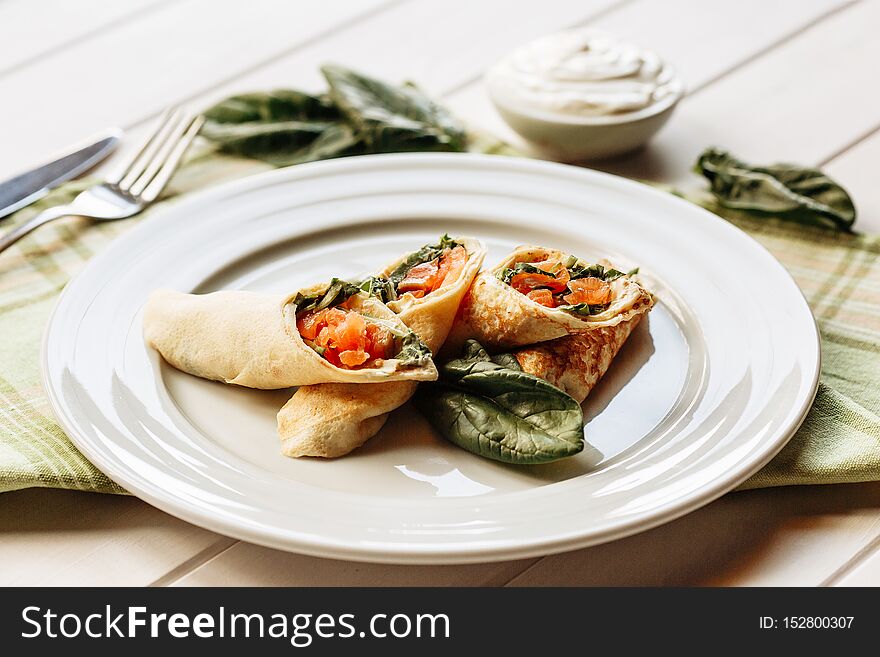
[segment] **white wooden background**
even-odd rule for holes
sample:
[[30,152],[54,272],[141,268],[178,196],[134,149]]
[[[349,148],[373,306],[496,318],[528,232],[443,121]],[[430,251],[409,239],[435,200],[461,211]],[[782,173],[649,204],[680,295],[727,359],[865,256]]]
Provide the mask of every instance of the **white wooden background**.
[[[670,123],[647,151],[601,168],[625,175],[682,184],[697,184],[688,169],[701,148],[715,143],[753,161],[789,160],[821,166],[844,183],[861,208],[861,228],[880,232],[880,87],[876,84],[880,47],[880,1],[806,0],[425,0],[325,0],[321,2],[174,0],[0,0],[0,179],[46,159],[48,155],[109,125],[121,125],[135,144],[162,107],[184,101],[196,108],[238,91],[285,87],[320,88],[319,64],[333,60],[391,80],[413,79],[468,121],[511,137],[489,104],[480,80],[484,68],[517,44],[547,32],[582,24],[598,25],[654,49],[676,64],[690,89]],[[763,490],[732,494],[673,523],[624,540],[563,555],[494,564],[444,567],[380,566],[304,557],[246,544],[190,525],[133,498],[34,489],[1,495],[0,504],[0,585],[179,585],[880,585],[880,483]]]

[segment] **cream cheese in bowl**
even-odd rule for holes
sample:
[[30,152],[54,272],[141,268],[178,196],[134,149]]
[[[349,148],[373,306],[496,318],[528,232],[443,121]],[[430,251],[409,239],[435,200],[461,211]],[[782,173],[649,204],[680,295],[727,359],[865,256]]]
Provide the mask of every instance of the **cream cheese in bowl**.
[[[546,148],[558,147],[569,155],[588,157],[605,156],[629,150],[641,144],[660,127],[683,92],[683,84],[672,68],[653,52],[592,29],[576,29],[547,36],[518,48],[492,67],[487,74],[487,83],[494,102],[510,125],[527,138]],[[599,139],[599,130],[582,129],[583,138],[571,143],[572,130],[560,130],[558,140],[549,124],[606,127]]]

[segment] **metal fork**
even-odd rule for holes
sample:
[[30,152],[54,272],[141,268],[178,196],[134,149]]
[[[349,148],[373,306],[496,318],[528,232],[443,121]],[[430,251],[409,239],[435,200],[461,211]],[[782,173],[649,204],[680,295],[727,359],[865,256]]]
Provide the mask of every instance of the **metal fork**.
[[51,207],[0,237],[0,253],[39,226],[64,216],[81,216],[100,221],[111,221],[130,217],[140,212],[154,202],[166,185],[187,148],[205,121],[202,116],[190,117],[175,107],[165,111],[156,130],[118,174],[109,176],[103,181],[80,193],[69,204]]

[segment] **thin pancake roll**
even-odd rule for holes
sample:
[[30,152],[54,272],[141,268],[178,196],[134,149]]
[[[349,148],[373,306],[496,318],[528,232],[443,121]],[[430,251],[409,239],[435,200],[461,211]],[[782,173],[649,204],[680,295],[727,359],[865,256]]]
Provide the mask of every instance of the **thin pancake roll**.
[[515,350],[512,352],[523,371],[541,378],[556,386],[575,399],[578,403],[582,403],[605,373],[632,332],[646,314],[642,313],[615,325],[602,327],[588,332],[575,334]]
[[[405,255],[362,283],[361,287],[384,301],[408,327],[416,333],[432,352],[436,353],[446,339],[463,296],[479,271],[486,253],[486,247],[480,240],[464,237],[451,238],[444,236],[438,243],[426,245],[417,251]],[[278,414],[278,430],[284,454],[293,457],[312,456],[330,458],[347,454],[364,443],[381,429],[391,412],[406,402],[415,392],[416,382],[393,382],[367,386],[334,383],[300,388]]]
[[433,380],[438,377],[428,347],[379,299],[346,282],[335,279],[330,283],[313,286],[290,296],[271,295],[242,291],[223,291],[200,295],[164,290],[155,290],[146,304],[143,323],[145,340],[175,368],[200,377],[252,388],[273,389],[332,382],[373,383],[404,380]]
[[493,269],[479,274],[463,300],[443,355],[455,355],[466,339],[476,339],[484,346],[494,351],[544,342],[570,335],[618,325],[649,310],[653,304],[653,296],[639,284],[635,277],[616,270],[608,262],[591,263],[561,251],[534,246],[520,246]]

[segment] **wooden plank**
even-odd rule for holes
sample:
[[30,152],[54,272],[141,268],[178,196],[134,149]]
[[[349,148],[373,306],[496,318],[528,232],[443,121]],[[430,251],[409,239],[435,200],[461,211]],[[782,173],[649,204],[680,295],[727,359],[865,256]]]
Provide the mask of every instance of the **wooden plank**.
[[[319,70],[322,63],[333,62],[348,65],[391,81],[410,79],[432,94],[439,95],[478,77],[487,65],[518,43],[546,32],[565,28],[624,5],[621,0],[587,0],[578,4],[565,0],[548,0],[542,4],[542,11],[536,15],[532,3],[526,0],[488,0],[468,5],[468,20],[463,22],[460,11],[438,11],[436,0],[414,0],[390,8],[284,56],[243,76],[193,95],[187,104],[196,108],[206,107],[230,95],[247,91],[289,87],[317,90],[325,87]],[[151,122],[141,122],[128,131],[128,138],[114,161],[123,161],[126,155],[151,130]],[[500,14],[505,16],[506,30],[488,30]],[[383,48],[372,47],[377,35],[382,35]],[[432,30],[414,30],[413,26],[432,24]],[[113,167],[112,161],[101,170]]]
[[[234,561],[228,561],[229,560],[241,559],[244,563],[250,559],[260,563],[265,557],[265,567],[256,567],[252,570],[248,567],[246,567],[246,563],[236,567],[236,572],[241,574],[240,580],[244,583],[255,580],[269,582],[273,581],[273,576],[266,573],[271,573],[277,570],[288,570],[294,567],[306,569],[316,567],[312,561],[324,561],[322,560],[313,560],[303,557],[298,557],[295,559],[303,559],[306,561],[298,561],[290,562],[291,565],[286,569],[282,566],[276,568],[272,565],[277,563],[284,564],[289,563],[285,561],[291,557],[282,553],[276,553],[272,551],[265,551],[265,554],[256,555],[249,550],[264,551],[264,548],[256,548],[252,546],[236,545],[235,547],[217,557],[208,564],[215,564],[211,568],[205,567],[201,568],[194,572],[191,577],[185,577],[181,583],[191,583],[200,581],[205,583],[213,581],[222,582],[226,581],[223,577],[223,567],[215,567],[219,562],[220,566],[226,567]],[[861,536],[858,527],[869,527],[869,534],[872,520],[861,517],[858,512],[852,511],[845,505],[851,503],[852,507],[857,507],[860,502],[861,493],[854,494],[854,499],[849,502],[842,501],[841,506],[838,510],[829,512],[827,516],[820,512],[818,512],[814,515],[807,513],[800,516],[797,515],[797,508],[789,510],[796,523],[798,518],[803,518],[804,523],[814,526],[815,531],[826,531],[820,526],[829,521],[829,519],[836,520],[840,516],[848,517],[853,516],[856,518],[855,525],[843,523],[843,525],[837,523],[833,523],[835,530],[838,529],[849,531],[853,531]],[[666,558],[665,552],[661,549],[655,549],[653,545],[648,544],[639,551],[634,551],[625,553],[630,557],[630,562],[625,559],[611,563],[609,567],[620,568],[632,568],[631,561],[635,559],[644,559],[646,554],[656,555],[657,563],[653,564],[653,569],[663,571],[660,567],[662,560]],[[802,536],[813,535],[808,532],[801,532],[803,533],[793,532],[789,533],[789,527],[786,520],[780,516],[777,535],[778,540],[774,541],[775,547],[776,560],[785,561],[785,551],[787,548],[787,544],[783,537],[790,536],[793,538],[798,535]],[[360,568],[364,566],[353,566],[350,564],[335,564],[332,568],[328,565],[327,571],[324,577],[325,581],[328,578],[333,579],[330,574],[338,569],[343,569],[338,579],[341,581],[358,581],[357,576],[353,573],[353,569]],[[757,555],[753,553],[741,558],[746,559],[753,559],[742,568],[756,568],[760,571],[762,567],[767,568],[775,567],[777,561],[771,560],[767,562],[761,560]],[[762,504],[755,504],[756,508],[761,509],[763,504],[764,509],[770,508],[777,503],[773,495],[774,491],[766,491],[762,492],[758,491],[753,493],[745,493],[746,496],[759,497],[764,494],[768,494],[768,498],[764,500]],[[281,79],[279,78],[271,77],[279,74],[283,71],[279,71],[261,82],[259,77],[256,75],[243,78],[235,83],[241,82],[243,88],[245,83],[254,83],[247,85],[256,88],[260,88],[266,85],[263,83],[271,79]],[[706,532],[721,532],[721,537],[728,542],[734,540],[728,535],[724,535],[724,525],[720,522],[716,525],[711,524],[706,521]],[[738,563],[735,558],[737,553],[735,544],[732,550],[732,555],[729,562],[720,563],[719,568],[729,566],[734,569]],[[653,24],[659,32],[665,29],[669,29],[675,23],[668,21]],[[196,563],[198,559],[195,559],[202,550],[208,548],[201,548],[193,551],[189,559],[188,563]],[[689,22],[692,32],[693,37],[703,32],[699,25],[695,25]],[[719,66],[724,65],[724,61],[722,57],[715,58],[713,52],[713,57],[705,57],[705,59],[715,62],[719,62]],[[692,569],[687,572],[695,572],[699,575],[699,568],[686,564],[679,569]],[[388,71],[402,71],[405,75],[405,66],[399,63],[398,68],[389,68]],[[352,41],[352,48],[359,46],[363,48],[364,41]],[[375,38],[375,34],[383,34],[383,39],[385,32],[378,32],[374,30],[371,35],[367,34],[360,38],[362,39],[368,36]],[[386,567],[376,566],[376,577],[380,576],[383,571]],[[792,20],[803,18],[800,12],[792,12]],[[288,60],[291,65],[295,63],[298,65],[304,60],[297,60],[293,57]],[[739,495],[724,499],[717,504],[727,503],[727,500],[736,499]],[[751,33],[747,32],[739,35],[741,39],[747,39]],[[715,85],[701,92],[694,98],[697,98],[704,93],[708,93]],[[609,549],[626,542],[622,541],[605,547]],[[685,527],[681,532],[684,537],[688,535],[689,528]],[[376,69],[374,72],[381,75],[386,75],[383,70]],[[46,514],[47,522],[51,522],[53,514]],[[439,87],[434,87],[426,85],[432,92],[434,89],[443,90]],[[652,3],[637,3],[637,6],[648,6]],[[10,526],[16,523],[0,523],[0,526]],[[849,488],[851,487],[831,487],[832,491],[838,489]],[[179,564],[168,570],[178,569],[183,570]],[[495,567],[489,566],[484,566],[481,572]],[[699,513],[703,513],[715,508],[715,504],[704,511]],[[409,581],[406,576],[401,575],[401,581]],[[552,577],[538,581],[552,582]],[[737,514],[732,512],[728,515],[735,519]],[[81,579],[88,579],[92,573],[88,573]],[[438,70],[443,71],[443,65],[440,61]],[[316,56],[311,62],[316,63],[320,61]],[[170,99],[166,96],[162,96],[164,103]],[[466,118],[472,115],[464,111],[463,114]],[[527,572],[530,573],[540,567],[539,565]],[[667,539],[666,543],[674,543],[673,539]],[[505,24],[505,30],[496,30],[499,32],[505,32],[508,26]],[[169,533],[176,534],[177,529],[173,531],[169,530]],[[691,563],[695,560],[692,554],[690,557]],[[496,575],[490,575],[488,579],[494,581],[492,578]],[[807,554],[805,550],[802,555],[805,559]],[[661,528],[653,531],[657,532],[667,528]],[[750,55],[746,54],[742,58],[747,59]],[[425,65],[427,70],[432,70],[430,66]],[[691,517],[678,521],[679,523],[687,520]],[[633,539],[627,539],[628,541],[640,538],[635,536]],[[469,577],[473,578],[476,576],[470,573]],[[379,53],[377,56],[381,58],[383,54]],[[107,538],[105,533],[104,538],[112,541],[112,539]],[[646,25],[652,22],[645,20]],[[112,532],[112,528],[108,527],[108,531]],[[319,41],[316,47],[322,45]],[[328,564],[332,564],[335,562],[324,562]],[[704,581],[714,581],[709,578]],[[2,86],[0,86],[0,93],[2,93]],[[676,553],[672,549],[673,557]],[[381,50],[379,47],[372,50]],[[389,66],[395,65],[393,61]],[[309,70],[314,71],[314,66]],[[575,561],[575,566],[580,562]],[[421,76],[417,79],[421,82]],[[18,153],[23,152],[19,148]],[[797,489],[802,492],[805,489]],[[366,578],[362,581],[366,581],[370,578]],[[599,548],[592,548],[595,550],[601,549]],[[521,23],[522,19],[516,22]],[[722,514],[722,517],[729,517]],[[554,560],[560,557],[553,557]],[[624,7],[619,11],[624,11]],[[847,14],[852,10],[847,10]],[[742,12],[741,13],[746,14],[749,12]],[[341,63],[351,63],[343,61]],[[765,135],[771,133],[761,133]],[[676,524],[669,527],[678,526]],[[10,533],[6,531],[6,536]],[[755,542],[759,541],[756,537]],[[730,566],[731,561],[734,565]],[[610,17],[615,14],[609,14]],[[46,496],[50,493],[44,493]],[[68,516],[71,511],[68,510]],[[529,574],[526,572],[525,577]],[[673,144],[670,148],[674,148]],[[442,77],[437,78],[442,80]],[[651,532],[652,536],[655,533]],[[228,554],[230,556],[223,556]],[[682,108],[686,105],[683,104]],[[710,39],[709,43],[712,43]],[[435,52],[435,58],[437,57]],[[696,568],[696,571],[692,570]]]
[[0,4],[0,76],[50,52],[56,53],[68,46],[88,38],[99,32],[113,27],[125,21],[139,18],[147,11],[154,9],[169,0],[129,0],[122,2],[111,0],[80,0],[73,2],[66,0],[39,0],[39,17],[35,16],[35,0],[8,0]]
[[681,103],[669,124],[646,149],[628,159],[598,166],[612,172],[687,186],[700,184],[689,171],[698,154],[708,145],[721,145],[746,160],[757,162],[790,161],[809,164],[822,162],[875,128],[880,120],[880,88],[864,82],[875,77],[875,63],[880,55],[880,44],[874,28],[880,21],[880,3],[861,3],[836,13],[757,60],[737,70]]
[[[761,0],[747,0],[737,3],[735,10],[721,0],[696,3],[686,0],[672,0],[661,3],[642,0],[622,7],[588,24],[653,49],[676,66],[690,93],[697,92],[711,82],[761,55],[778,43],[852,4],[838,0],[811,0],[807,2],[787,0],[768,3]],[[693,159],[693,147],[677,139],[668,138],[650,148],[646,156],[625,158],[621,163],[599,163],[596,167],[639,178],[671,179],[672,166],[665,163],[680,152],[679,160]],[[482,84],[478,82],[456,92],[445,101],[449,107],[472,122],[527,150],[528,146],[518,135],[505,125],[494,108]],[[705,110],[691,112],[683,119],[684,108],[697,99],[689,98],[684,100],[661,137],[673,130],[685,133],[693,129],[710,130],[716,123],[705,126]],[[705,143],[726,143],[724,138],[734,126],[717,126],[718,133]],[[730,101],[723,85],[718,93],[721,102]],[[731,104],[737,111],[750,106],[738,101]],[[813,89],[814,81],[806,82],[807,93]],[[757,135],[766,134],[749,123]],[[654,165],[650,169],[644,160],[648,160]]]
[[531,0],[486,0],[439,5],[435,0],[415,0],[358,23],[344,33],[332,35],[288,57],[280,58],[243,79],[218,87],[202,98],[208,102],[245,89],[265,89],[279,86],[302,85],[311,88],[324,87],[319,71],[321,64],[332,62],[348,66],[392,81],[413,80],[433,96],[478,77],[487,66],[517,44],[529,40],[549,31],[555,31],[604,13],[621,4],[622,0],[582,0],[574,4],[568,0],[542,0],[539,12]]
[[[326,62],[341,63],[389,80],[411,79],[431,93],[441,94],[477,77],[486,66],[515,44],[546,32],[578,23],[589,17],[601,14],[621,4],[622,0],[591,0],[574,4],[566,0],[547,0],[539,16],[533,16],[532,4],[522,1],[486,0],[468,7],[469,19],[463,23],[458,12],[438,12],[435,0],[415,0],[406,4],[398,5],[280,58],[241,77],[194,95],[189,100],[190,107],[205,107],[227,96],[246,91],[290,87],[316,90],[325,87],[319,68]],[[120,161],[149,130],[151,124],[142,122],[129,129],[129,138],[116,159]],[[486,27],[502,12],[511,29],[487,31]],[[380,33],[391,48],[366,48]],[[413,25],[433,25],[430,31],[414,34]],[[450,57],[448,45],[452,35],[457,46]]]
[[175,583],[182,586],[437,586],[499,586],[534,563],[534,559],[487,564],[444,566],[406,566],[358,563],[317,558],[277,551],[244,543],[238,543]]
[[[577,573],[571,581],[584,584],[817,584],[873,542],[880,531],[880,514],[876,507],[877,485],[812,489],[770,490],[733,495],[664,528],[606,546],[545,559],[513,582],[520,584],[555,583],[557,573]],[[675,135],[663,137],[636,160],[643,168],[614,163],[601,168],[674,182],[684,182],[691,157],[705,144],[722,143],[747,157],[800,160],[806,163],[818,163],[877,124],[878,95],[861,91],[860,76],[870,76],[871,59],[855,53],[874,46],[870,31],[853,27],[877,19],[879,8],[875,5],[848,8],[681,103]],[[850,190],[862,212],[862,229],[880,226],[880,196],[871,174],[880,152],[880,138],[876,134],[830,162],[825,168]],[[731,106],[750,109],[764,95],[772,97],[773,113],[757,116],[753,122],[731,121]],[[826,76],[836,78],[827,92],[841,111],[809,101],[814,92],[810,83]],[[825,70],[816,70],[817,58],[800,61],[803,74],[794,63],[802,56],[820,47],[830,56]],[[772,526],[756,524],[767,509],[772,509]],[[837,506],[829,510],[823,507],[826,494]],[[864,107],[849,111],[846,103],[861,103]],[[644,554],[659,555],[645,564],[641,559]],[[787,91],[769,94],[777,86]],[[738,518],[751,519],[743,527]],[[670,564],[658,569],[658,561]],[[730,98],[743,99],[734,105]],[[848,114],[846,121],[835,117]]]
[[324,33],[383,6],[390,0],[340,0],[310,5],[306,11],[301,3],[281,3],[269,0],[232,1],[191,0],[166,5],[136,21],[116,27],[0,78],[0,98],[18,100],[4,103],[4,120],[0,126],[0,142],[3,146],[0,163],[0,178],[44,159],[46,155],[110,125],[129,124],[158,113],[165,106],[243,72]]
[[845,560],[880,532],[880,487],[879,483],[853,485],[792,487],[734,493],[667,525],[615,542],[561,555],[546,557],[510,582],[511,586],[557,585],[562,586],[644,586],[739,585],[790,586],[817,585],[836,571]]
[[856,226],[860,231],[880,233],[880,190],[877,183],[877,167],[880,162],[880,133],[875,133],[831,161],[823,167],[828,174],[836,179],[848,190],[855,202],[858,214]]
[[653,50],[675,65],[690,91],[703,87],[732,68],[752,59],[777,46],[781,41],[853,2],[846,0],[777,0],[770,3],[757,0],[740,0],[735,7],[721,0],[709,0],[695,3],[691,0],[666,0],[661,3],[643,0],[625,6],[589,24]]
[[102,495],[70,491],[31,489],[3,494],[0,506],[0,525],[2,532],[0,543],[0,586],[20,586],[147,585],[198,555],[208,558],[235,541],[196,527],[166,514],[133,497]]
[[867,554],[849,568],[833,577],[827,583],[833,586],[848,587],[856,586],[860,587],[869,586],[875,587],[880,586],[880,540],[875,540]]
[[[478,32],[469,34],[471,44],[466,54],[474,60],[468,68],[461,62],[432,68],[429,62],[436,61],[448,48],[448,36],[461,18],[456,13],[438,12],[436,3],[419,2],[416,11],[403,11],[407,5],[394,6],[394,12],[387,21],[379,14],[366,21],[367,28],[355,24],[331,38],[330,52],[347,53],[350,60],[360,58],[367,45],[372,44],[376,34],[383,34],[389,39],[407,36],[413,25],[423,24],[435,14],[448,15],[443,39],[433,41],[430,46],[414,50],[410,60],[426,71],[424,77],[443,87],[455,84],[479,72],[488,59],[477,59],[481,46],[477,41]],[[308,76],[317,76],[317,61],[323,61],[328,51],[322,41],[303,49],[312,63],[304,64],[295,53],[285,58],[284,64],[274,67],[270,78],[249,84],[250,75],[241,80],[242,88],[263,88],[267,86],[307,84]],[[65,552],[70,533],[63,533],[55,536],[40,534],[41,550],[34,550],[30,533],[19,534],[7,532],[8,549],[18,554],[34,553],[34,562],[25,562],[21,569],[22,575],[35,576],[47,561]],[[144,581],[163,583],[176,580],[178,572],[184,573],[201,559],[234,541],[205,532],[210,539],[193,545],[188,555],[181,553],[167,565],[167,570],[147,568]],[[605,0],[596,0],[576,5],[558,0],[552,0],[543,16],[545,21],[529,28],[533,30],[552,29],[574,22],[611,4]],[[456,582],[481,581],[487,583],[503,583],[528,563],[519,566],[491,567],[479,576],[480,567],[440,571],[442,578],[434,581],[440,583],[445,579]],[[102,545],[105,552],[116,548],[123,549],[133,540],[126,530],[89,522],[87,526],[79,525],[80,529],[88,527],[85,551],[95,544]],[[154,541],[157,550],[164,550],[166,544],[182,545],[186,542],[178,534],[188,535],[190,531],[201,531],[187,525],[157,525]],[[75,557],[68,561],[59,557],[59,564],[69,564],[68,582],[87,581],[92,577],[105,577],[92,571],[99,567],[99,561]],[[46,526],[68,523],[72,527],[76,525],[69,507],[59,509],[44,504],[39,517]],[[121,503],[115,497],[87,496],[92,505],[91,513],[112,515]],[[362,566],[353,566],[340,572],[339,581],[356,576],[382,578],[383,566],[361,571]],[[499,52],[507,49],[523,28],[519,27],[512,35],[499,34],[483,40]],[[398,581],[425,581],[427,570],[418,568],[397,570]],[[297,556],[306,572],[315,570],[314,564],[322,564],[326,578],[334,562]],[[131,506],[130,512],[145,515],[156,514],[164,519],[168,517],[142,503],[129,499],[123,503]],[[247,559],[260,563],[269,563],[274,555],[289,559],[293,557],[248,545],[248,550],[259,550],[259,555]],[[521,2],[510,7],[513,17],[520,26],[529,24],[524,20],[530,12],[528,4]],[[128,135],[127,146],[132,147],[151,126],[148,122]],[[497,2],[478,5],[486,18],[501,10],[504,3]],[[168,96],[169,90],[162,90],[154,104],[161,106],[177,99]],[[56,494],[48,491],[32,491],[20,494],[38,499]],[[9,518],[6,522],[0,515],[0,527],[16,527],[17,517]],[[131,560],[123,559],[122,568],[134,571],[138,569]],[[214,571],[209,569],[200,573],[198,578],[211,579]],[[153,558],[151,551],[133,556],[148,561]],[[388,72],[394,76],[407,74],[400,68]],[[239,553],[237,549],[223,559],[234,559]],[[218,73],[213,69],[204,80],[209,80]],[[215,97],[226,95],[228,90],[215,92]],[[119,583],[131,583],[124,576]],[[111,573],[105,573],[109,579],[100,581],[112,581]],[[495,56],[490,48],[486,57]],[[264,571],[262,576],[272,570],[267,566]],[[392,58],[387,65],[393,65],[396,59]],[[221,572],[218,581],[225,581]],[[436,78],[427,72],[437,72]],[[44,552],[51,556],[43,559]],[[20,146],[17,152],[25,153]]]

